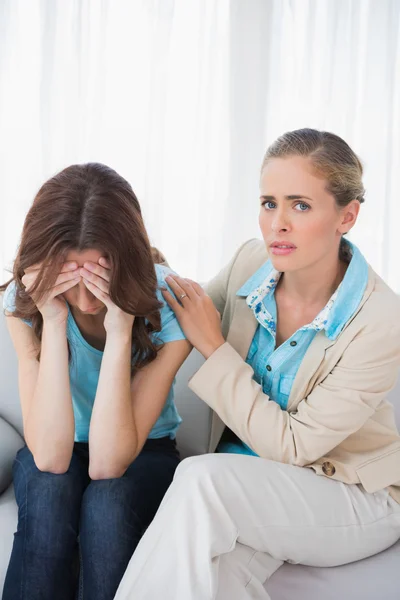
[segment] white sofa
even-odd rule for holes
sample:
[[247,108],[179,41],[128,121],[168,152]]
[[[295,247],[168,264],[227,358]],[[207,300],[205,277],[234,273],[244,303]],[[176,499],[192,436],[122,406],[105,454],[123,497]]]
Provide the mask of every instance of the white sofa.
[[[332,568],[315,568],[286,564],[275,573],[266,586],[273,600],[400,600],[400,541],[395,546],[376,556],[353,564]],[[4,316],[0,310],[0,593],[2,588],[12,545],[13,534],[16,528],[17,512],[11,479],[11,467],[16,452],[23,444],[21,415],[19,406],[17,386],[17,367],[14,352],[6,329]],[[187,381],[203,360],[198,353],[192,352],[178,374],[176,388],[176,401],[183,420],[179,433],[178,442],[183,457],[207,452],[211,421],[211,413],[208,407],[187,388]],[[398,427],[400,427],[400,383],[392,393],[391,399],[395,405]]]

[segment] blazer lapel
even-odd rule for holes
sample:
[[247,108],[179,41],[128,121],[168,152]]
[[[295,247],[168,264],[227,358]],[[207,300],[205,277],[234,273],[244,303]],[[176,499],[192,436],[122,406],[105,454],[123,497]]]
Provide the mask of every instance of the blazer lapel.
[[236,299],[233,317],[231,322],[226,340],[240,355],[245,360],[247,357],[248,351],[257,328],[258,323],[252,311],[248,306],[246,302],[246,298],[238,296]]
[[349,324],[359,312],[364,304],[371,294],[374,287],[374,276],[373,271],[369,267],[369,280],[363,297],[357,309],[345,326],[339,336],[334,340],[327,338],[324,331],[320,331],[316,336],[310,345],[301,363],[294,381],[288,403],[287,410],[289,411],[301,400],[307,395],[314,385],[314,377],[321,364],[324,359],[326,350],[330,347],[335,344]]

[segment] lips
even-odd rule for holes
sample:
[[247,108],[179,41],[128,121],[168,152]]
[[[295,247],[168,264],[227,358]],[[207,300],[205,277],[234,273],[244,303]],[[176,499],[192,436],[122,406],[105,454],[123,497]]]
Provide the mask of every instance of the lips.
[[292,253],[296,250],[296,246],[294,244],[285,241],[279,242],[276,241],[270,244],[270,248],[271,254],[279,256],[283,256],[288,255]]
[[271,248],[288,248],[295,249],[296,247],[295,245],[289,242],[284,241],[280,242],[276,241],[274,243],[273,241],[270,245]]

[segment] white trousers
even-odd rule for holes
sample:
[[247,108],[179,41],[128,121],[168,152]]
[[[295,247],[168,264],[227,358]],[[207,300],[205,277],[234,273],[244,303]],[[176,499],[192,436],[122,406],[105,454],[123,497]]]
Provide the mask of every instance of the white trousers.
[[139,544],[118,589],[115,600],[264,600],[271,600],[264,586],[265,582],[285,561],[323,567],[344,564],[373,555],[393,545],[400,537],[400,505],[388,495],[387,489],[370,495],[360,485],[348,485],[317,475],[310,469],[297,467],[250,456],[230,454],[209,454],[187,459],[182,462],[153,522]]

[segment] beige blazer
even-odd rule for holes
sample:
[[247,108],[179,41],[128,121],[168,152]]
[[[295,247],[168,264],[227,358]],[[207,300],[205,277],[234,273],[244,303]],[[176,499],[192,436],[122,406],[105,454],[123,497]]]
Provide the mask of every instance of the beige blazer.
[[374,492],[387,487],[394,498],[400,503],[400,437],[395,424],[394,411],[386,396],[396,383],[400,361],[400,299],[370,267],[366,292],[358,308],[335,341],[329,340],[323,331],[318,332],[305,355],[293,384],[286,412],[264,394],[260,385],[253,380],[253,369],[244,362],[258,324],[245,299],[235,293],[267,259],[264,243],[258,240],[251,240],[240,248],[230,263],[205,287],[222,316],[222,329],[226,342],[206,361],[189,382],[189,387],[214,410],[209,451],[214,452],[226,424],[261,457],[281,462],[314,469],[317,474],[347,483],[362,484],[367,492]]

